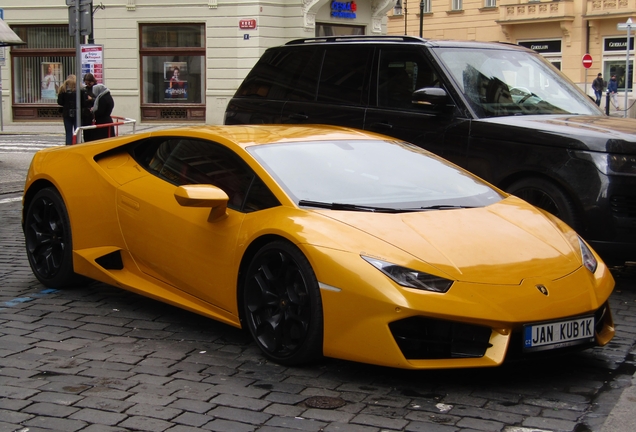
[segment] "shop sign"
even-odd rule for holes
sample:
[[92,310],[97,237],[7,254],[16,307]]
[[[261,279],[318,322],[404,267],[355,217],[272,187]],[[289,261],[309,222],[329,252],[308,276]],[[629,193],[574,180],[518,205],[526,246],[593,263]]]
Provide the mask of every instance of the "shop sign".
[[[609,52],[613,52],[617,51],[621,52],[625,52],[627,43],[626,42],[626,37],[618,37],[614,38],[605,38],[604,43],[604,51]],[[634,49],[634,39],[632,36],[630,39],[630,51]]]
[[518,45],[531,49],[537,52],[542,54],[549,53],[561,53],[561,40],[548,40],[544,41],[528,41],[518,42]]
[[356,18],[357,5],[354,0],[349,2],[331,1],[331,17],[339,18],[354,19]]
[[256,29],[257,25],[257,23],[256,19],[242,19],[240,20],[239,21],[239,28],[244,30],[247,29]]
[[81,56],[81,66],[82,82],[83,80],[83,76],[89,73],[93,74],[97,82],[103,85],[104,81],[103,71],[104,73],[104,66],[103,45],[88,45],[80,44]]

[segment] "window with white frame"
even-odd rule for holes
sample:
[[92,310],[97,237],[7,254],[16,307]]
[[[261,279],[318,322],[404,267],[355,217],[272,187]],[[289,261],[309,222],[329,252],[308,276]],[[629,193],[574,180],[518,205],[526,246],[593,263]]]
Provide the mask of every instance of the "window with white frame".
[[423,3],[423,12],[425,13],[429,13],[432,11],[431,6],[431,0],[424,0]]
[[485,0],[484,8],[485,7],[496,7],[496,0]]
[[462,4],[462,0],[452,0],[452,10],[462,10],[463,5]]

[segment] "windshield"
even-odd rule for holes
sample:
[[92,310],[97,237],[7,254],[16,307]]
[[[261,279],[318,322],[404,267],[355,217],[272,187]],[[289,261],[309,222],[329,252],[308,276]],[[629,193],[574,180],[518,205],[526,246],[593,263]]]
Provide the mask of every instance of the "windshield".
[[478,117],[497,117],[513,115],[556,114],[575,114],[598,115],[603,114],[595,103],[539,54],[520,50],[475,49],[457,48],[439,48],[434,50],[452,76],[456,85],[464,94],[468,102]]
[[335,140],[331,141],[283,143],[248,147],[248,150],[296,203],[303,201],[302,205],[343,210],[361,210],[350,206],[326,206],[320,204],[331,203],[398,209],[420,209],[424,207],[443,206],[482,207],[501,200],[502,196],[481,180],[416,146],[402,142],[375,140]]

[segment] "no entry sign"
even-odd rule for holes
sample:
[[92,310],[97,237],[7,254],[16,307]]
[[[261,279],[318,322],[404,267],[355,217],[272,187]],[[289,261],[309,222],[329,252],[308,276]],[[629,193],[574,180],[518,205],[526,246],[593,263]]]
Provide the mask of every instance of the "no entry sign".
[[582,63],[585,68],[588,69],[592,66],[593,60],[591,55],[589,54],[585,54],[582,59]]

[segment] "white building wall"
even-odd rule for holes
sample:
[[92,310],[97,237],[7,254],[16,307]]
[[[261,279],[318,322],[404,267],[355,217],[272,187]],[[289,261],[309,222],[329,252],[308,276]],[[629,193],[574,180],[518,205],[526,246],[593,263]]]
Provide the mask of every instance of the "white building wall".
[[[146,23],[204,23],[206,30],[206,75],[205,79],[206,123],[221,124],[226,106],[239,84],[267,47],[283,44],[291,39],[314,36],[314,28],[305,26],[304,12],[312,5],[317,8],[316,21],[350,25],[367,25],[367,34],[372,34],[372,9],[392,7],[396,0],[358,0],[358,18],[354,20],[333,19],[329,16],[330,0],[227,1],[209,0],[94,0],[94,5],[104,4],[105,9],[96,9],[93,23],[94,43],[104,46],[104,81],[115,101],[114,115],[141,119],[141,84],[139,46],[139,25]],[[68,24],[68,8],[63,0],[3,0],[5,22],[11,25]],[[11,63],[9,58],[2,69],[3,99],[3,118],[12,121],[11,104]],[[239,29],[239,19],[257,19],[257,28],[253,30]],[[383,19],[381,32],[386,33],[386,18]]]

